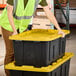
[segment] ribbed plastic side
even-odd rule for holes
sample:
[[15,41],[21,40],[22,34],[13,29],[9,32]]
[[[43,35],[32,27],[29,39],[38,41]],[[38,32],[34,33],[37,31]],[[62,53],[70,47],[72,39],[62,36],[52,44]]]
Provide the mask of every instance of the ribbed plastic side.
[[13,41],[14,45],[14,49],[15,59],[16,63],[14,63],[18,66],[21,65],[19,66],[24,65],[31,65],[37,67],[47,66],[51,64],[52,62],[56,62],[55,61],[63,56],[65,52],[66,38],[58,38],[58,39],[51,41],[44,42],[46,41],[43,42],[39,41]]

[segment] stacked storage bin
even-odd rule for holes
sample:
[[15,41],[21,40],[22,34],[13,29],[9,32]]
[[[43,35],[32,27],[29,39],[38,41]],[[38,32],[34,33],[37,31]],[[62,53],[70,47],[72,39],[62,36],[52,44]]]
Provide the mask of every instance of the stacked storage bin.
[[[59,74],[56,76],[68,76],[68,73],[67,75],[61,75],[62,72],[60,71],[66,68],[65,67],[68,65],[69,66],[70,55],[72,56],[71,52],[69,55],[68,52],[65,56],[65,52],[66,36],[65,38],[61,38],[61,35],[58,35],[58,31],[57,30],[53,30],[37,29],[33,29],[33,30],[22,33],[18,35],[11,36],[10,39],[13,40],[14,46],[15,62],[13,63],[9,63],[11,64],[6,65],[6,69],[12,70],[10,71],[11,75],[12,76],[17,76],[15,75],[22,76],[31,76],[29,75],[34,76],[42,76],[40,75],[49,76],[55,76],[55,74]],[[69,31],[65,30],[63,30],[67,36],[68,33],[69,35]],[[50,69],[54,67],[53,65],[56,64],[56,68],[55,68],[52,70]],[[69,71],[67,68],[65,71]],[[40,73],[40,72],[44,72],[45,73]],[[54,72],[54,75],[51,74]],[[52,71],[49,71],[47,70],[51,70]],[[37,68],[34,68],[35,66]],[[22,67],[23,69],[23,70],[21,69]],[[57,62],[55,63],[52,62]],[[32,67],[33,65],[34,67]],[[44,67],[45,67],[44,69],[43,67]],[[42,67],[43,69],[42,71]],[[62,73],[64,74],[64,72]],[[49,73],[46,73],[47,72]]]

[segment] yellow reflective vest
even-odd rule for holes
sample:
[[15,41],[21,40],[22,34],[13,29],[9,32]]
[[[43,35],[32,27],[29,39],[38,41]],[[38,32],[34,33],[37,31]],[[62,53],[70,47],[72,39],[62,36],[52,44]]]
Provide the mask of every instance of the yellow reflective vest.
[[[34,13],[38,5],[41,0],[28,0],[28,2],[26,6],[26,8],[24,8],[24,0],[14,0],[14,8],[13,13],[14,23],[17,30],[18,28],[20,33],[24,31],[26,28],[27,30],[28,24],[29,24]],[[7,12],[7,7],[6,7],[3,12],[1,16],[0,17],[0,25],[5,29],[9,31],[13,32],[13,30],[9,22]]]

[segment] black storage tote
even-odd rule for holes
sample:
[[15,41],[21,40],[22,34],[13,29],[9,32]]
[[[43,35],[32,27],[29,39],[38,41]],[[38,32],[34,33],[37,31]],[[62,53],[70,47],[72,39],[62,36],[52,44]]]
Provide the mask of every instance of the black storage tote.
[[73,55],[72,53],[66,53],[66,55],[62,58],[58,60],[56,60],[58,61],[53,63],[53,64],[46,67],[36,68],[32,66],[20,66],[22,67],[18,66],[15,66],[14,63],[11,63],[5,66],[5,68],[9,70],[10,72],[10,76],[69,76],[69,70],[70,60]]
[[[15,61],[16,61],[15,63],[17,66],[22,65],[32,65],[37,67],[46,66],[50,64],[58,59],[64,55],[65,51],[66,36],[65,38],[61,38],[61,35],[58,35],[58,31],[56,30],[48,30],[40,29],[42,30],[38,29],[36,29],[22,33],[21,34],[10,37],[11,40],[13,40],[14,47]],[[68,30],[64,30],[64,32],[67,34],[65,35],[69,34],[69,31]]]

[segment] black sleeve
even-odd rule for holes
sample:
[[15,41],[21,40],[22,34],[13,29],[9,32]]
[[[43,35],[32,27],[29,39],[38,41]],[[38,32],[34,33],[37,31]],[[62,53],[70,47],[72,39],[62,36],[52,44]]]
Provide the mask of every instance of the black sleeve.
[[41,2],[39,4],[42,6],[47,6],[48,4],[46,0],[41,0]]
[[13,5],[13,0],[7,0],[7,3],[11,5]]

